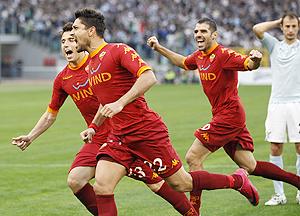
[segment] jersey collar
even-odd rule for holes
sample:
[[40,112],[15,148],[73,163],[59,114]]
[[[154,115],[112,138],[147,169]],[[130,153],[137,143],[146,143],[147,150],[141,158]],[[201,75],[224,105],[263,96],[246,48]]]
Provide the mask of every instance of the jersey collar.
[[72,70],[77,70],[83,66],[87,60],[88,59],[88,55],[85,55],[85,56],[81,61],[76,67],[72,67],[69,63],[68,66],[68,68]]
[[98,53],[99,53],[102,48],[106,45],[108,44],[105,42],[104,41],[101,45],[92,52],[90,54],[91,59],[93,57]]
[[207,52],[201,51],[202,55],[205,56],[209,55],[210,54],[217,48],[219,44],[218,43],[214,43],[216,44],[212,46]]

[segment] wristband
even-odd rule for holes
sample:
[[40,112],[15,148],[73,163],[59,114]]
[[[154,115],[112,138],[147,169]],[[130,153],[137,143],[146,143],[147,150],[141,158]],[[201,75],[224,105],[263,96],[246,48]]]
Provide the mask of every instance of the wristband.
[[99,129],[99,125],[98,127],[95,123],[91,123],[88,127],[89,128],[91,128],[95,130],[96,133]]

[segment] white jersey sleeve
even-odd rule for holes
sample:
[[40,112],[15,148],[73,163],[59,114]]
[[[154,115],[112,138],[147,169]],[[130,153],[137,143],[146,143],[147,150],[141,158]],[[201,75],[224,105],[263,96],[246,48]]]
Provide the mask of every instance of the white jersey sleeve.
[[273,49],[275,45],[275,44],[279,42],[276,38],[269,34],[270,33],[265,32],[263,36],[263,39],[261,41],[264,47],[266,47],[270,54],[271,52],[272,54]]

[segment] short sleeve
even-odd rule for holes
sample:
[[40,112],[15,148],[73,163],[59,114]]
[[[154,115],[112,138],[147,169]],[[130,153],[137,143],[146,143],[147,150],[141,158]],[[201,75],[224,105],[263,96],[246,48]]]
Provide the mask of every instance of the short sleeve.
[[222,68],[226,70],[238,71],[242,71],[249,70],[249,68],[247,67],[249,59],[249,56],[238,53],[235,51],[231,49],[225,48],[221,48],[221,60]]
[[54,81],[53,86],[52,93],[52,97],[50,102],[48,106],[48,112],[50,112],[56,114],[59,110],[60,108],[63,104],[68,96],[68,94],[63,90],[62,85],[62,78],[61,74],[58,74]]
[[116,47],[118,54],[119,52],[119,56],[120,65],[131,73],[135,76],[138,77],[144,72],[147,70],[151,70],[151,68],[138,54],[134,49],[125,44],[117,44]]
[[270,54],[271,52],[272,54],[273,49],[275,45],[275,44],[279,42],[276,38],[269,34],[270,33],[265,32],[264,35],[263,39],[261,41],[264,47],[266,47]]
[[186,70],[195,70],[197,69],[196,58],[195,60],[196,56],[197,51],[196,51],[185,58],[183,63],[184,65]]

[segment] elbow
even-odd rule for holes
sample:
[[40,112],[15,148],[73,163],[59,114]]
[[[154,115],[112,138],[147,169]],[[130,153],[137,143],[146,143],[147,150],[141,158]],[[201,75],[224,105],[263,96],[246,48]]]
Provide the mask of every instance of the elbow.
[[257,25],[259,24],[257,24],[253,26],[252,29],[254,33],[257,38],[262,39],[263,33],[265,32],[261,31],[261,30],[259,26]]
[[153,79],[151,81],[151,86],[153,86],[157,84],[158,82],[157,78],[154,76],[153,75]]

